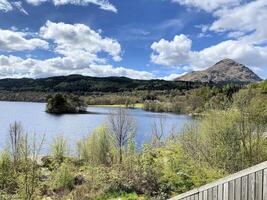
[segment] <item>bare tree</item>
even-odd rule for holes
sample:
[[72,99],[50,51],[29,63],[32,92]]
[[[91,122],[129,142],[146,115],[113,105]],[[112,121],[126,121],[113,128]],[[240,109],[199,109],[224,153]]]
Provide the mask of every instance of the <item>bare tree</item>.
[[20,167],[21,173],[21,178],[19,181],[19,193],[22,199],[28,200],[32,200],[35,199],[36,193],[37,191],[40,172],[40,169],[38,165],[38,161],[40,154],[40,152],[44,143],[44,136],[39,139],[41,140],[37,142],[35,133],[32,138],[33,139],[29,139],[28,134],[29,133],[25,133],[21,141],[21,163]]
[[20,148],[21,146],[21,142],[23,135],[23,129],[22,125],[18,122],[15,121],[13,124],[10,124],[9,133],[9,139],[11,155],[13,159],[14,164],[15,168],[20,158],[21,154]]
[[110,113],[108,117],[108,121],[109,129],[115,144],[119,151],[119,160],[120,164],[122,163],[123,149],[128,143],[129,139],[134,137],[135,136],[136,128],[136,124],[133,118],[129,114],[127,109],[119,108],[116,112]]
[[163,138],[166,134],[167,127],[166,126],[166,116],[164,115],[165,116],[160,116],[160,118],[157,118],[159,119],[153,121],[151,129],[152,131],[152,144],[154,147],[158,147],[162,145],[162,140]]

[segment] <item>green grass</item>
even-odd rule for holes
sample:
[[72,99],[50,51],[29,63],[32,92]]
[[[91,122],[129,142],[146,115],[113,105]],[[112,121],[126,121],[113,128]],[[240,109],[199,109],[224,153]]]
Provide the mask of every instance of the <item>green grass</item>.
[[[100,107],[104,107],[117,108],[121,107],[124,108],[127,106],[123,104],[115,104],[113,105],[90,105],[88,106]],[[136,103],[138,104],[134,104],[134,108],[138,108],[142,109],[144,105],[142,104],[144,103]],[[132,108],[130,105],[129,108]]]

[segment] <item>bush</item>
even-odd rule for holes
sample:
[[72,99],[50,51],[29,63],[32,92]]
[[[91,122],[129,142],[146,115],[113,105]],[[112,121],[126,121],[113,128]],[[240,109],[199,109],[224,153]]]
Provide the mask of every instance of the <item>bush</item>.
[[53,179],[53,187],[56,189],[62,189],[60,188],[71,190],[74,188],[74,177],[73,170],[70,166],[65,163],[63,163],[55,173]]
[[68,155],[68,144],[66,139],[62,136],[57,136],[59,137],[54,138],[54,140],[51,146],[51,150],[52,156],[57,160],[55,161],[62,162],[63,162],[64,158]]
[[107,132],[107,128],[106,126],[102,126],[100,127],[95,129],[92,134],[85,139],[80,141],[77,143],[77,147],[78,153],[80,158],[89,163],[95,165],[95,164],[110,165],[112,160],[111,145],[111,139],[108,133]]
[[0,190],[8,192],[15,192],[16,184],[17,186],[15,179],[13,168],[13,163],[11,159],[10,154],[9,154],[5,151],[1,154],[0,159]]

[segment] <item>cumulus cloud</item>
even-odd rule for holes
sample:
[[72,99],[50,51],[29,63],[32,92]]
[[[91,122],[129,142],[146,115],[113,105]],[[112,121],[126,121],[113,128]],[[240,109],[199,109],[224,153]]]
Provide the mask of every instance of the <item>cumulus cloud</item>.
[[176,73],[161,77],[158,78],[160,79],[170,81],[174,80],[174,79],[184,75],[188,73],[187,72],[183,72],[185,73],[177,74]]
[[[137,79],[149,79],[154,78],[153,74],[145,71],[141,71],[130,69],[123,67],[115,67],[109,64],[107,58],[103,56],[103,52],[111,56],[113,60],[118,61],[120,60],[121,47],[117,41],[111,38],[101,36],[101,34],[82,24],[75,24],[55,23],[48,21],[46,23],[35,36],[40,38],[31,38],[34,37],[23,32],[19,32],[17,28],[13,28],[13,30],[4,30],[0,29],[0,51],[8,52],[9,53],[13,51],[32,50],[39,48],[45,49],[55,53],[55,57],[42,60],[29,57],[28,58],[24,58],[12,55],[0,55],[0,78],[13,77],[13,78],[26,77],[43,77],[59,75],[80,74],[94,76],[124,76]],[[99,53],[102,53],[100,58]]]
[[33,50],[38,48],[43,49],[47,49],[48,47],[48,42],[38,38],[27,38],[28,36],[27,34],[23,32],[19,32],[10,30],[6,30],[0,29],[0,51],[9,51],[7,52],[14,51]]
[[71,57],[75,56],[87,56],[92,58],[96,61],[105,61],[102,59],[97,57],[97,53],[104,52],[108,54],[112,57],[114,61],[120,61],[121,59],[120,55],[121,51],[121,47],[119,43],[115,40],[111,38],[106,37],[102,37],[99,33],[93,30],[89,27],[83,24],[66,24],[61,22],[59,23],[54,23],[48,20],[45,25],[40,29],[40,35],[45,39],[51,40],[56,44],[55,51],[60,54]]
[[217,18],[212,24],[210,28],[211,31],[220,32],[225,32],[229,31],[234,32],[240,32],[240,39],[250,43],[259,44],[267,41],[267,30],[265,25],[267,21],[267,0],[257,0],[234,8],[224,9],[216,11],[213,15]]
[[217,9],[224,7],[230,7],[235,6],[240,4],[241,0],[172,0],[172,2],[187,6],[194,7],[204,10],[208,12],[211,12]]
[[189,66],[190,69],[194,70],[198,70],[206,68],[218,61],[225,58],[231,58],[252,67],[264,68],[267,61],[267,47],[262,47],[247,43],[241,40],[228,40],[201,50],[199,51],[193,51],[191,48],[192,41],[188,37],[184,35],[176,35],[173,40],[169,41],[162,39],[158,42],[154,42],[151,47],[153,51],[151,57],[151,61],[157,64],[180,67]]
[[24,77],[43,77],[59,75],[80,74],[92,76],[124,76],[137,79],[149,79],[154,78],[153,74],[145,71],[139,71],[122,67],[113,67],[112,65],[106,64],[101,65],[99,64],[93,64],[89,62],[73,59],[75,58],[63,57],[59,57],[43,60],[39,60],[30,58],[24,59],[19,57],[13,56],[8,56],[0,55],[0,78],[11,77],[15,78]]
[[151,57],[151,61],[157,64],[169,66],[173,66],[182,68],[187,67],[187,69],[196,70],[200,70],[208,67],[218,61],[225,58],[231,58],[246,65],[267,77],[266,69],[267,71],[267,48],[266,44],[267,40],[267,30],[264,25],[267,20],[267,0],[261,0],[253,1],[240,5],[236,2],[237,6],[227,4],[227,1],[208,1],[212,4],[218,2],[217,6],[213,6],[205,7],[207,1],[181,0],[173,0],[183,4],[198,7],[208,11],[215,17],[215,21],[210,25],[200,25],[199,28],[204,28],[206,29],[201,31],[207,34],[215,33],[226,34],[230,39],[226,40],[198,51],[194,51],[192,48],[192,42],[190,38],[182,34],[180,35],[176,35],[173,40],[168,41],[164,39],[154,42],[151,46],[152,52]]
[[188,60],[191,49],[192,42],[188,37],[182,34],[180,35],[176,35],[172,41],[168,41],[164,39],[161,39],[160,41],[152,43],[151,47],[153,51],[151,58],[152,62],[159,64],[170,66],[176,65],[180,64],[185,61]]
[[59,6],[69,4],[76,5],[85,6],[89,4],[93,4],[98,6],[101,8],[99,9],[110,11],[116,13],[117,13],[117,8],[107,0],[26,0],[28,3],[36,6],[39,5],[44,2],[52,2],[55,6]]

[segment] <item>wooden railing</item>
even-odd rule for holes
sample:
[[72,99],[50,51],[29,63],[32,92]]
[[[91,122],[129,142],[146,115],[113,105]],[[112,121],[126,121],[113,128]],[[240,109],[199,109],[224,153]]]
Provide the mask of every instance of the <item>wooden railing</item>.
[[231,175],[211,183],[182,194],[181,194],[170,199],[171,200],[267,200],[267,162],[263,162],[263,163],[256,165],[252,167]]

